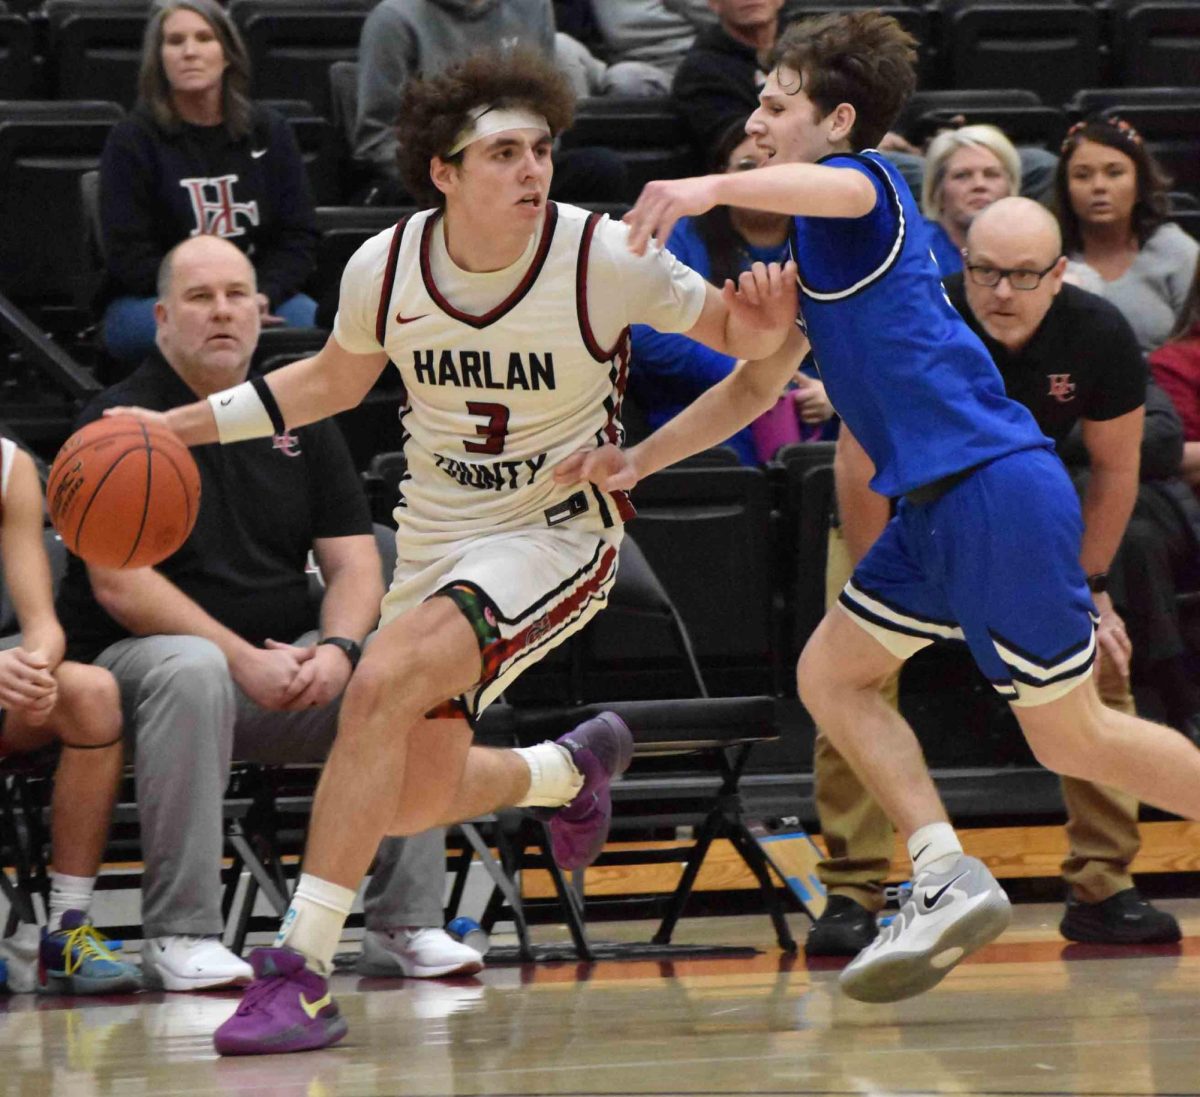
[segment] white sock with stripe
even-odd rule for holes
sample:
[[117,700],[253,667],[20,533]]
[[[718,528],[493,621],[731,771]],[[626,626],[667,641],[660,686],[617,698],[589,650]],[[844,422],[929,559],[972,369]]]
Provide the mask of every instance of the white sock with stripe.
[[939,822],[920,827],[907,841],[908,852],[913,861],[913,874],[914,878],[926,871],[945,872],[964,852],[951,823]]
[[341,936],[342,929],[356,896],[356,890],[346,888],[311,875],[302,873],[291,902],[274,943],[274,947],[288,947],[304,955],[308,967],[326,978],[332,972],[332,960]]

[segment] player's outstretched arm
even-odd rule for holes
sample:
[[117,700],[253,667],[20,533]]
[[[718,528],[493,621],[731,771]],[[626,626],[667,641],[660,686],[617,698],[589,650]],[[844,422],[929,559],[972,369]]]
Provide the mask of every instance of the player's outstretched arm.
[[784,265],[755,263],[740,275],[736,285],[728,279],[720,291],[709,286],[699,320],[685,335],[731,357],[753,360],[764,359],[774,354],[794,326],[797,309],[796,265],[790,261]]
[[793,325],[781,348],[765,359],[740,362],[732,373],[640,443],[626,451],[610,445],[578,452],[562,462],[554,470],[555,479],[562,484],[588,480],[607,490],[628,489],[653,472],[720,443],[772,406],[795,372],[809,345],[803,334]]
[[320,420],[360,404],[388,361],[384,352],[363,355],[348,352],[331,335],[319,353],[272,372],[268,378],[256,378],[193,403],[160,413],[138,408],[117,407],[105,410],[105,415],[132,415],[141,420],[168,427],[188,445],[235,442],[254,437],[264,437]]
[[645,185],[635,205],[622,219],[630,226],[629,247],[634,254],[643,255],[651,239],[665,244],[680,217],[700,215],[719,204],[798,216],[858,218],[866,215],[875,207],[876,195],[872,183],[859,171],[813,164],[777,164],[750,171],[664,181],[653,181]]

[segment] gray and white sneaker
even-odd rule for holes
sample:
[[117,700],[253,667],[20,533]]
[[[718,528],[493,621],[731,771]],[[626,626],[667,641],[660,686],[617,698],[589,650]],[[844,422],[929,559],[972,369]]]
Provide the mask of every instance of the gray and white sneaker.
[[1008,898],[985,865],[977,859],[963,855],[947,871],[927,871],[915,879],[911,895],[889,925],[843,969],[838,982],[849,997],[862,1001],[884,1003],[912,997],[934,987],[961,959],[998,937],[1009,924],[1012,910]]

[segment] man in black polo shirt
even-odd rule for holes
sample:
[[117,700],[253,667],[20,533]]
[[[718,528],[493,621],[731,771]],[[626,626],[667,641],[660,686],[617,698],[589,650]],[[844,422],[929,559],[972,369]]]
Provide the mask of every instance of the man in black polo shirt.
[[[106,667],[117,677],[134,754],[143,851],[143,974],[146,985],[176,992],[251,981],[252,968],[221,945],[220,862],[223,844],[222,801],[232,758],[265,762],[320,762],[334,739],[339,702],[367,633],[376,625],[384,586],[368,508],[338,426],[328,420],[266,439],[193,449],[203,484],[196,527],[180,550],[155,568],[99,569],[72,556],[58,601],[73,658]],[[214,236],[198,236],[178,246],[161,264],[156,312],[158,349],[137,371],[93,400],[76,425],[97,419],[107,407],[135,404],[164,411],[244,380],[260,333],[253,269],[237,247]],[[479,955],[446,937],[440,928],[444,870],[443,832],[432,831],[406,843],[388,842],[366,904],[376,960],[400,950],[394,968],[426,959],[430,945],[448,971],[404,971],[424,975],[480,969]],[[326,586],[318,609],[311,596],[306,564],[312,550]]]
[[[1130,642],[1106,588],[1107,571],[1120,544],[1137,497],[1141,456],[1165,476],[1172,452],[1178,465],[1178,421],[1161,411],[1146,419],[1147,371],[1134,334],[1121,314],[1105,300],[1063,282],[1066,265],[1058,224],[1045,208],[1027,198],[1006,198],[978,214],[969,231],[965,272],[946,281],[947,296],[992,354],[1010,395],[1030,408],[1043,431],[1061,447],[1078,423],[1091,468],[1083,499],[1084,531],[1080,555],[1099,614],[1097,687],[1105,704],[1134,715],[1129,679]],[[1180,939],[1178,922],[1140,897],[1127,870],[1140,846],[1137,823],[1138,803],[1122,792],[1063,777],[1070,853],[1062,868],[1070,891],[1061,930],[1069,939],[1115,943],[1161,943]],[[894,843],[891,825],[841,757],[819,734],[814,766],[821,831],[832,854],[819,871],[831,897],[825,915],[813,925],[805,950],[808,955],[854,954],[872,939]],[[850,559],[859,559],[884,526],[889,504],[862,485],[838,480],[842,532]]]

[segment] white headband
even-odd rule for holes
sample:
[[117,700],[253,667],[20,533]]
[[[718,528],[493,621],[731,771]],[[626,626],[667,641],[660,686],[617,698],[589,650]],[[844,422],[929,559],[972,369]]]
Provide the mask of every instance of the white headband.
[[506,130],[522,128],[535,128],[549,134],[551,130],[545,118],[533,111],[523,107],[501,108],[485,105],[473,109],[470,113],[470,120],[461,132],[446,157],[454,156],[470,144],[481,139]]

